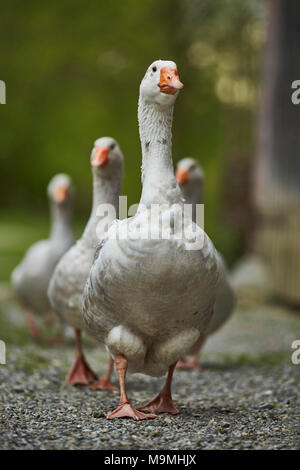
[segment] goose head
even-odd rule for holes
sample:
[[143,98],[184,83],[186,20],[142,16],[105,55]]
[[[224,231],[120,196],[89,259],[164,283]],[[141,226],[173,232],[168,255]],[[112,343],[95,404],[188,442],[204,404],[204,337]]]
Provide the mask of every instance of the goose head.
[[148,68],[140,86],[140,96],[146,103],[159,105],[165,107],[172,106],[174,103],[179,92],[183,87],[183,85],[179,79],[176,63],[172,61],[155,60]]
[[202,198],[203,189],[204,181],[204,174],[200,164],[194,159],[189,157],[187,157],[180,160],[177,164],[176,173],[176,177],[177,181],[180,186],[183,193],[187,200],[198,200],[195,202],[199,202]]
[[182,159],[177,163],[176,174],[176,178],[179,185],[186,185],[195,183],[198,184],[202,184],[204,179],[204,174],[202,168],[198,162],[195,159],[188,157]]
[[91,166],[97,173],[103,177],[110,177],[114,174],[122,169],[123,163],[123,155],[119,146],[116,140],[110,137],[103,137],[96,140],[93,147],[91,155]]
[[50,181],[48,185],[47,191],[49,199],[51,202],[58,206],[69,204],[72,198],[73,192],[72,182],[70,176],[66,174],[61,173],[54,176]]

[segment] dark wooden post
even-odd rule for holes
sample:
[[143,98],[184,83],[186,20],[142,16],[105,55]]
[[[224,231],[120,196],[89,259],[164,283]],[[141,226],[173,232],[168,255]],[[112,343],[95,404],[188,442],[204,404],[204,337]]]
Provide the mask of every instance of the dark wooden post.
[[300,105],[294,105],[291,98],[294,91],[291,84],[296,80],[300,80],[300,0],[268,0],[269,14],[268,33],[264,66],[264,78],[262,94],[258,146],[258,157],[255,171],[254,200],[258,217],[255,245],[256,251],[265,257],[269,264],[273,294],[290,303],[300,304]]

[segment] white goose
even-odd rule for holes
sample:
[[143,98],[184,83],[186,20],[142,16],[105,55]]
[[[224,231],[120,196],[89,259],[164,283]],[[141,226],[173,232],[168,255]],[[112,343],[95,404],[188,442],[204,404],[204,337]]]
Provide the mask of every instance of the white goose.
[[[171,384],[173,372],[178,359],[188,352],[198,339],[210,320],[215,299],[215,292],[218,276],[218,265],[216,251],[208,236],[198,227],[198,232],[203,243],[197,250],[190,250],[191,239],[184,237],[177,237],[183,208],[183,198],[174,174],[171,145],[171,131],[174,104],[179,91],[183,86],[179,79],[175,62],[157,60],[148,69],[141,83],[138,112],[139,125],[143,156],[142,173],[143,190],[137,214],[133,218],[115,222],[110,228],[98,251],[88,279],[84,294],[84,321],[88,330],[99,340],[104,342],[110,353],[114,356],[121,389],[120,403],[117,409],[108,415],[108,419],[126,417],[137,419],[153,418],[159,412],[179,413],[171,398]],[[139,410],[133,408],[126,394],[125,377],[127,369],[132,372],[139,372],[158,377],[169,371],[165,386],[156,398]],[[159,237],[155,239],[146,237],[148,229],[154,232],[159,228],[156,221],[148,222],[152,204],[159,204],[162,218],[171,220],[171,239]],[[197,229],[189,218],[188,229]]]
[[[198,342],[193,349],[193,358],[189,361],[178,360],[177,367],[185,369],[194,369],[199,370],[201,367],[198,360],[199,353],[205,342],[207,337],[217,331],[230,317],[233,312],[235,305],[235,295],[229,279],[225,261],[219,252],[218,254],[219,260],[220,274],[217,287],[216,301],[214,305],[214,313],[206,331],[200,338]],[[188,157],[180,160],[177,165],[176,174],[177,181],[181,188],[184,197],[187,204],[191,204],[193,208],[193,219],[196,223],[196,204],[203,204],[204,173],[199,163],[194,159]]]
[[[117,212],[122,178],[123,156],[117,142],[109,137],[104,137],[95,141],[94,147],[91,154],[91,161],[93,176],[93,201],[91,215],[82,236],[70,250],[62,257],[55,270],[49,286],[48,293],[51,304],[56,313],[75,329],[76,341],[76,359],[66,378],[66,383],[70,385],[83,384],[89,384],[97,379],[96,375],[91,369],[85,359],[81,344],[81,331],[84,327],[82,315],[82,293],[94,258],[96,247],[103,235],[105,227],[101,230],[99,226],[100,218],[97,214],[97,209],[100,204],[110,204]],[[108,371],[102,379],[92,385],[91,388],[98,389],[115,390],[116,388],[110,382],[110,377],[114,361],[110,360]],[[116,216],[109,212],[106,221],[108,225]]]
[[38,241],[29,248],[20,264],[14,270],[11,278],[14,289],[20,301],[24,308],[29,330],[33,338],[37,340],[41,340],[41,333],[36,325],[34,315],[40,315],[44,317],[52,310],[47,295],[47,288],[55,267],[60,258],[70,247],[74,242],[72,232],[72,186],[70,177],[65,174],[59,174],[52,178],[48,185],[47,192],[50,203],[51,217],[51,231],[48,239]]

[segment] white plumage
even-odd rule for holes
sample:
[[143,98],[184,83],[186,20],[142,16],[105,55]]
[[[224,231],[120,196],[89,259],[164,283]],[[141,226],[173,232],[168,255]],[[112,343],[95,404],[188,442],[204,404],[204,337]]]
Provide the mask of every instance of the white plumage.
[[[103,242],[93,264],[84,293],[84,320],[88,331],[99,340],[104,341],[109,351],[120,360],[124,358],[129,371],[145,373],[154,376],[160,376],[192,347],[207,326],[212,314],[218,277],[218,262],[215,248],[207,235],[189,219],[186,233],[197,230],[196,236],[203,242],[198,250],[190,250],[192,241],[185,236],[178,238],[181,227],[180,219],[183,206],[183,199],[174,175],[171,146],[171,129],[175,99],[182,85],[179,81],[175,62],[155,61],[148,69],[140,87],[138,116],[143,158],[142,171],[143,190],[137,214],[133,218],[114,222]],[[150,211],[152,204],[158,204],[162,219],[171,221],[170,239],[155,239],[147,237],[149,231],[157,232],[159,227],[151,220]],[[121,405],[110,417],[120,416],[131,405],[122,393],[122,380],[121,383]],[[129,415],[137,420],[148,416],[138,415],[131,409]],[[118,372],[121,381],[123,367],[119,366]],[[121,238],[127,229],[127,236]]]
[[[216,298],[213,310],[213,315],[205,332],[204,336],[195,349],[195,355],[193,360],[189,362],[181,362],[177,365],[183,368],[199,368],[198,361],[198,355],[206,337],[214,333],[229,319],[233,312],[235,304],[235,295],[231,285],[225,261],[220,253],[217,253],[220,273],[217,285]],[[180,185],[186,203],[193,206],[193,219],[196,223],[196,204],[203,204],[204,182],[204,173],[199,163],[193,158],[187,157],[180,160],[177,164],[176,175],[177,180]]]
[[70,247],[74,243],[71,224],[72,214],[72,187],[70,177],[64,174],[58,174],[50,181],[47,191],[50,203],[51,213],[51,231],[48,239],[39,241],[29,248],[20,264],[16,267],[12,274],[12,283],[15,291],[19,299],[26,310],[31,313],[45,316],[52,310],[47,295],[47,291],[48,285],[56,265],[60,258]]
[[[102,204],[110,204],[114,210],[118,210],[118,200],[120,192],[122,176],[123,157],[120,149],[116,141],[109,137],[104,137],[95,141],[91,157],[91,163],[93,167],[93,205],[89,220],[82,236],[76,243],[62,258],[56,267],[49,286],[48,294],[53,308],[60,317],[77,331],[78,343],[78,365],[72,370],[67,379],[68,384],[89,383],[96,377],[87,365],[82,353],[80,343],[80,332],[84,327],[82,313],[82,294],[93,260],[96,248],[104,233],[97,229],[100,219],[96,209]],[[109,215],[106,220],[108,225],[116,216]],[[86,370],[86,375],[78,372],[78,368],[82,371]]]

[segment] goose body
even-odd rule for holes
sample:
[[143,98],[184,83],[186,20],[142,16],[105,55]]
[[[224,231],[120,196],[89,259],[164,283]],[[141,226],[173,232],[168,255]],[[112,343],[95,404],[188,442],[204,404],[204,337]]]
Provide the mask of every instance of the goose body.
[[71,180],[67,175],[59,174],[52,179],[48,186],[48,195],[50,200],[52,224],[50,235],[48,239],[39,241],[31,246],[28,250],[20,264],[16,267],[12,274],[12,283],[15,291],[24,308],[33,313],[39,315],[46,315],[51,309],[47,293],[48,285],[56,265],[62,256],[70,247],[74,243],[72,232],[71,220],[72,216],[72,197]]
[[59,246],[54,244],[52,240],[41,240],[30,247],[20,265],[13,271],[12,278],[12,282],[15,290],[24,307],[37,314],[43,315],[48,313],[51,308],[49,302],[47,295],[47,289],[52,275],[56,265],[59,260],[72,243],[71,238],[68,243],[64,243]]
[[[109,137],[104,137],[95,142],[91,157],[91,162],[93,169],[93,203],[90,217],[82,236],[61,259],[57,265],[49,285],[48,294],[53,309],[62,319],[76,330],[78,340],[80,344],[80,331],[84,329],[82,313],[82,296],[84,288],[94,257],[96,248],[103,235],[97,228],[100,219],[97,210],[100,204],[110,204],[117,211],[121,184],[123,156],[115,140]],[[83,376],[78,377],[76,373],[72,379],[66,379],[69,384],[90,382],[97,377],[92,371],[87,371],[87,379]],[[117,216],[106,219],[108,224]],[[80,356],[83,356],[79,344]]]
[[52,307],[59,317],[65,321],[69,325],[76,329],[83,330],[83,322],[81,310],[82,294],[93,259],[97,243],[95,233],[95,243],[91,240],[90,244],[86,239],[81,239],[76,242],[74,246],[69,249],[55,269],[49,285],[48,294]]
[[123,354],[129,360],[128,371],[139,372],[154,376],[162,376],[171,364],[175,362],[181,355],[186,354],[206,328],[212,315],[212,306],[214,302],[214,290],[217,280],[216,254],[213,246],[208,237],[204,235],[204,244],[202,249],[197,252],[186,250],[186,240],[138,240],[134,238],[136,224],[144,224],[146,213],[142,212],[131,220],[128,227],[134,237],[123,240],[116,240],[114,231],[123,231],[118,225],[125,225],[126,221],[116,222],[109,232],[101,247],[91,270],[85,294],[85,323],[89,331],[100,341],[105,342],[112,355]]
[[[196,342],[209,323],[212,313],[218,276],[218,263],[215,248],[207,235],[189,217],[185,222],[186,231],[181,234],[183,199],[174,174],[171,147],[171,130],[174,103],[179,90],[182,86],[178,78],[176,63],[167,61],[156,61],[149,67],[141,84],[138,115],[143,158],[142,171],[143,190],[137,213],[133,218],[114,222],[98,249],[88,279],[84,294],[84,321],[88,330],[99,340],[104,342],[110,353],[115,357],[121,385],[121,402],[119,408],[108,417],[123,417],[126,409],[131,406],[127,400],[124,405],[123,380],[124,365],[130,372],[140,372],[154,376],[160,376],[173,366],[182,354],[186,353]],[[153,204],[157,207],[162,223],[170,228],[169,238],[159,236],[160,223],[152,218]],[[134,411],[131,407],[130,416],[136,419],[145,419]],[[194,238],[199,241],[198,249],[191,249],[191,242]],[[192,231],[197,231],[192,237]]]

